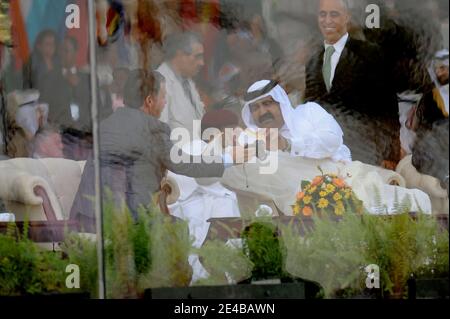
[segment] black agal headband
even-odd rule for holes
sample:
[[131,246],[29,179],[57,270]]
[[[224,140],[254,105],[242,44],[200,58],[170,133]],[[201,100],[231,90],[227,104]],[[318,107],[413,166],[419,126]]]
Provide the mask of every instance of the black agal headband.
[[246,102],[247,102],[255,100],[255,99],[268,93],[275,87],[279,84],[277,83],[279,82],[272,80],[265,86],[259,90],[254,91],[246,93],[244,96],[245,103]]

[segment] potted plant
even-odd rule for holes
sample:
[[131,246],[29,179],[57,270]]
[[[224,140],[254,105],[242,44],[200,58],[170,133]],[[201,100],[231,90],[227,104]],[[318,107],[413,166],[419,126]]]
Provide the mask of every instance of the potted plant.
[[257,221],[246,227],[242,234],[244,252],[253,264],[252,274],[251,279],[252,283],[257,283],[260,281],[276,282],[281,283],[281,278],[285,276],[283,269],[283,256],[280,243],[278,231],[277,227],[272,222]]
[[[112,203],[107,201],[104,206],[104,217],[106,285],[108,298],[136,298],[143,297],[146,288],[166,286],[171,287],[188,286],[191,276],[191,269],[188,263],[188,256],[191,246],[186,223],[163,214],[152,205],[145,209],[140,209],[138,220],[133,220],[126,209],[118,210]],[[29,239],[27,233],[28,225],[25,221],[23,233],[19,231],[15,224],[11,223],[7,233],[0,235],[0,296],[53,296],[60,297],[68,294],[85,298],[91,296],[95,298],[98,292],[97,279],[97,248],[95,235],[90,237],[77,233],[66,233],[65,238],[56,252],[43,249]],[[66,267],[72,263],[79,267],[81,289],[71,289],[66,287]]]
[[[287,257],[286,268],[292,275],[319,282],[324,289],[324,294],[326,298],[349,297],[354,296],[361,297],[408,298],[408,281],[411,275],[417,273],[422,269],[431,270],[436,267],[443,270],[442,275],[448,278],[448,230],[440,231],[433,217],[420,215],[415,218],[408,214],[401,214],[385,217],[366,215],[345,214],[338,222],[329,218],[314,216],[314,230],[307,232],[303,237],[286,227],[283,231],[283,240],[287,247]],[[376,265],[379,270],[380,289],[372,289],[368,290],[366,281],[368,277],[366,270],[367,265]]]
[[137,220],[133,220],[126,207],[120,212],[111,203],[104,206],[106,277],[107,298],[143,298],[146,290],[156,287],[183,287],[189,285],[192,271],[188,262],[188,257],[191,247],[187,224],[183,221],[164,214],[152,204],[139,210]]
[[423,243],[424,249],[428,252],[423,263],[416,266],[408,281],[408,299],[425,298],[449,298],[449,280],[448,276],[449,270],[449,245],[448,228],[444,227],[438,232],[431,233],[425,229],[420,229],[420,233],[422,236],[421,242]]

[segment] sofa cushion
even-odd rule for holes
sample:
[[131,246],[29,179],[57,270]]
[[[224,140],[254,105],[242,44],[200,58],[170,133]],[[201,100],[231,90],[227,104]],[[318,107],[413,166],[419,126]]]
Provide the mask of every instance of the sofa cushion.
[[71,207],[80,182],[84,163],[63,159],[39,159],[17,158],[0,162],[0,198],[4,199],[7,210],[14,213],[18,221],[26,219],[33,220],[45,220],[46,218],[42,204],[42,198],[34,194],[36,186],[41,186],[46,192],[56,217],[59,220],[68,219]]

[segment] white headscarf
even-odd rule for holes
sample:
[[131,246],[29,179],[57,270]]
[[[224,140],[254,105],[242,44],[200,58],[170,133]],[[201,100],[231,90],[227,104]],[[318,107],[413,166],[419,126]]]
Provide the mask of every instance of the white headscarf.
[[31,136],[35,135],[39,127],[37,111],[35,105],[26,105],[19,108],[16,114],[15,120],[18,126],[28,132]]
[[14,116],[16,124],[27,132],[29,135],[34,136],[39,128],[39,117],[42,116],[43,126],[47,123],[49,108],[48,104],[38,102],[40,94],[37,90],[29,90],[25,91],[15,91],[10,93],[8,106],[10,114]]
[[437,78],[435,70],[435,64],[438,60],[439,61],[448,67],[449,65],[449,51],[445,49],[444,50],[438,51],[435,55],[432,65],[430,66],[428,71],[436,87],[439,91],[444,102],[445,110],[448,115],[449,111],[449,84],[443,85],[440,84]]
[[[250,110],[250,105],[256,101],[266,97],[271,96],[275,101],[279,103],[281,111],[285,124],[280,130],[282,136],[289,139],[303,133],[298,130],[298,125],[295,125],[294,120],[295,120],[294,115],[295,110],[292,105],[287,94],[280,85],[276,85],[272,90],[265,94],[257,97],[250,101],[246,102],[242,111],[242,118],[247,127],[252,130],[257,131],[258,127],[254,120]],[[251,93],[260,90],[269,84],[270,80],[263,80],[255,83],[248,89],[247,93]],[[336,124],[335,131],[343,135],[342,129]],[[317,104],[313,102],[309,102],[303,105]]]

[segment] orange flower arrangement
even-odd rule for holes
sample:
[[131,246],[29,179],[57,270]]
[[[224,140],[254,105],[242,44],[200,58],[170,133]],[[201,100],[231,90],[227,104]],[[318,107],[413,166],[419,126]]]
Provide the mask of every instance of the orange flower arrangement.
[[305,216],[312,216],[313,212],[312,208],[308,206],[305,206],[302,210],[302,214]]
[[297,194],[297,201],[300,201],[304,198],[305,194],[304,192],[300,192],[298,193]]
[[362,213],[363,209],[362,201],[359,200],[352,190],[350,186],[347,185],[343,179],[334,174],[324,174],[319,166],[319,169],[323,174],[314,178],[311,182],[307,181],[303,181],[301,185],[302,190],[296,195],[296,203],[292,206],[294,215],[300,215],[308,217],[315,214],[322,215],[324,212],[336,216],[342,216],[348,211],[352,211],[359,214]]
[[320,185],[323,181],[323,176],[319,176],[315,177],[311,183],[312,186],[316,186]]

